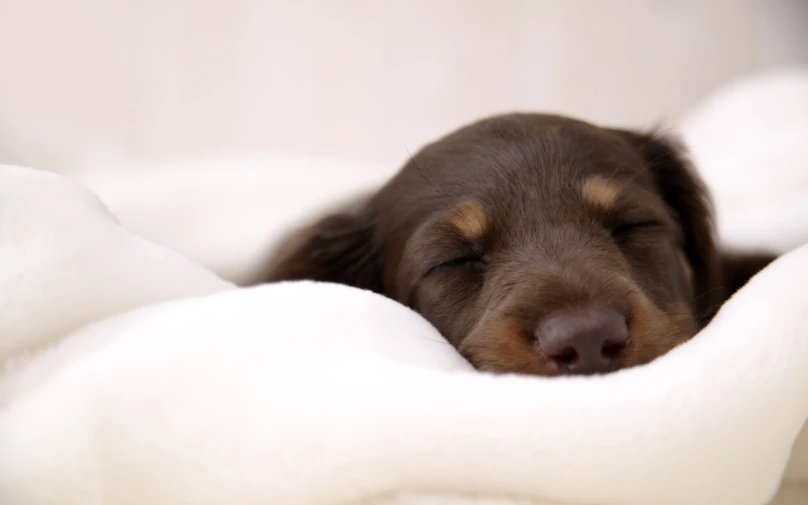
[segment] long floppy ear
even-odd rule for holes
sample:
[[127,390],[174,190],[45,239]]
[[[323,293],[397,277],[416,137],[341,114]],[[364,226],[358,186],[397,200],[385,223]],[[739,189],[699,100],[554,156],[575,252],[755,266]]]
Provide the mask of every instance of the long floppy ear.
[[712,207],[708,192],[686,157],[684,148],[678,145],[671,139],[662,138],[657,135],[640,133],[622,130],[612,130],[622,137],[643,156],[663,198],[679,220],[684,233],[683,251],[692,270],[694,291],[693,307],[700,323],[704,324],[710,320],[722,301],[721,259],[714,240],[715,234]]
[[710,321],[720,306],[755,275],[775,259],[777,255],[763,252],[721,251],[715,244],[712,205],[706,188],[685,156],[685,149],[671,139],[661,138],[657,135],[639,133],[622,130],[612,130],[620,135],[642,154],[666,202],[675,212],[682,224],[685,235],[684,251],[694,274],[694,307],[700,323],[705,324]]
[[766,252],[755,252],[723,251],[721,255],[721,290],[722,302],[732,296],[737,290],[741,288],[755,275],[777,258],[777,255]]
[[320,219],[312,225],[297,231],[287,238],[273,254],[260,282],[271,282],[287,280],[309,280],[333,282],[380,292],[382,288],[382,246],[377,229],[375,213],[365,201],[357,210],[350,210],[333,214]]

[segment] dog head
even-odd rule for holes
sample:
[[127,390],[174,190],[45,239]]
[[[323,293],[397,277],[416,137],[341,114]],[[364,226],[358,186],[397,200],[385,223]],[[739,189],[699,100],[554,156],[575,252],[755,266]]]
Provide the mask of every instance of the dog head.
[[479,370],[547,375],[603,373],[648,362],[692,337],[715,312],[719,266],[707,193],[675,144],[655,136],[598,127],[568,118],[534,113],[492,117],[461,129],[423,148],[379,191],[350,211],[334,214],[299,232],[277,257],[265,280],[308,279],[337,282],[376,291],[413,308],[425,317]]

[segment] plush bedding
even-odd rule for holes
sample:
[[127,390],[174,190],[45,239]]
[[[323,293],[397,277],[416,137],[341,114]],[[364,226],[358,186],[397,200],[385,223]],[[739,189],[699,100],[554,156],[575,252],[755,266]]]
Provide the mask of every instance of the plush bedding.
[[[372,293],[342,286],[303,282],[241,289],[229,281],[246,278],[275,234],[349,187],[372,185],[382,174],[359,169],[345,177],[285,176],[270,191],[237,190],[218,201],[228,217],[262,209],[273,229],[262,232],[255,223],[243,223],[244,242],[205,249],[217,240],[200,236],[201,224],[182,214],[182,203],[167,213],[168,197],[145,204],[134,190],[162,187],[153,181],[191,181],[189,168],[148,173],[85,172],[71,179],[27,168],[0,166],[0,501],[3,505],[142,504],[302,504],[765,505],[778,493],[777,505],[808,503],[808,287],[808,215],[797,212],[808,188],[795,188],[806,159],[795,141],[789,159],[781,142],[776,153],[789,173],[782,186],[771,182],[757,206],[785,223],[778,242],[730,225],[741,222],[727,193],[717,197],[723,234],[733,244],[793,249],[760,273],[722,308],[715,320],[691,341],[649,365],[602,377],[544,378],[487,375],[474,372],[427,322],[405,307]],[[698,128],[719,117],[693,115],[687,130],[697,160],[711,159],[707,144],[698,144]],[[201,209],[205,190],[214,195],[217,170],[186,186]],[[292,200],[302,203],[297,215],[280,214]],[[184,224],[194,230],[177,239],[171,232]],[[124,226],[86,186],[92,187],[123,221]],[[706,172],[730,170],[714,160]],[[788,131],[808,126],[795,120]]]

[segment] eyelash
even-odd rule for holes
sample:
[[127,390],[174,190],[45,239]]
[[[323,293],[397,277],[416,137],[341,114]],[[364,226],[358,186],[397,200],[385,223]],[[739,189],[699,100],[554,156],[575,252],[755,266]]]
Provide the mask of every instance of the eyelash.
[[[423,277],[428,276],[441,269],[448,268],[456,268],[474,266],[485,266],[487,263],[484,257],[473,255],[468,255],[455,258],[434,265],[427,270]],[[623,224],[616,227],[611,230],[611,234],[616,238],[624,238],[628,235],[639,230],[657,228],[664,226],[663,222],[652,220],[647,220]]]
[[484,257],[477,256],[463,256],[439,263],[429,268],[424,276],[428,276],[438,270],[446,268],[457,268],[475,266],[485,266],[487,263]]
[[641,221],[623,224],[616,227],[611,230],[612,237],[621,238],[632,233],[640,230],[658,228],[664,226],[663,222],[652,220]]

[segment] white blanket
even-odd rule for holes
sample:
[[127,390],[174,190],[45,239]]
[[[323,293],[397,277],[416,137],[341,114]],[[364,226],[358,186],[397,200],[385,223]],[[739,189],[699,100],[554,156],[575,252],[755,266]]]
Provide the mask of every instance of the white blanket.
[[172,252],[125,231],[91,193],[59,176],[5,165],[0,176],[0,505],[72,505],[391,504],[764,505],[781,489],[778,504],[804,504],[808,498],[808,433],[800,437],[808,412],[808,245],[777,260],[743,288],[696,338],[649,365],[598,378],[535,378],[476,374],[426,321],[406,308],[372,293],[330,284],[293,283],[241,290]]

